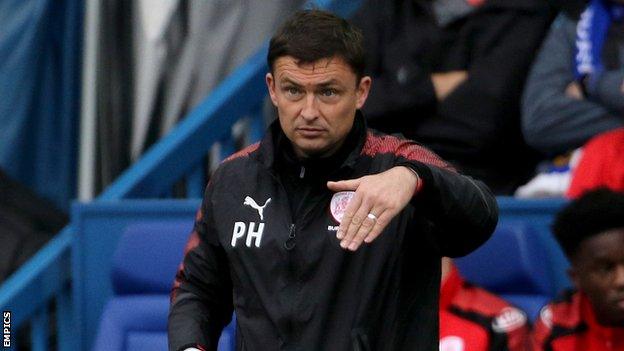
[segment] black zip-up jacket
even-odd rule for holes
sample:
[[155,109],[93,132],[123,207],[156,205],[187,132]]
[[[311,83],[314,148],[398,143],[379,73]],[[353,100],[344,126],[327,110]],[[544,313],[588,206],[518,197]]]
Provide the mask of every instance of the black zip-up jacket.
[[[333,158],[299,165],[278,123],[274,123],[263,140],[232,156],[219,167],[208,185],[185,256],[173,287],[169,323],[169,350],[182,350],[192,346],[214,351],[222,329],[230,320],[233,309],[237,317],[237,350],[410,350],[438,350],[438,305],[440,281],[440,257],[466,255],[489,238],[497,222],[498,209],[494,198],[483,184],[455,172],[433,153],[411,141],[379,133],[366,128],[359,114],[346,142]],[[329,209],[333,194],[326,186],[326,181],[351,179],[384,171],[398,165],[404,165],[416,170],[422,179],[424,185],[404,210],[395,217],[375,241],[352,252],[340,248],[336,233],[338,224]]]

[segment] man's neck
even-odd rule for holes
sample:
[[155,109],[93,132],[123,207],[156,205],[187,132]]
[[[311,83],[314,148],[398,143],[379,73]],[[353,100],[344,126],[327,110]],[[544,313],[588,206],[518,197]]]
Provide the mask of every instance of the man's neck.
[[305,162],[312,159],[326,159],[334,156],[343,145],[348,136],[347,136],[335,144],[329,149],[320,152],[315,154],[306,154],[303,150],[296,148],[293,145],[293,150],[295,154],[299,161]]

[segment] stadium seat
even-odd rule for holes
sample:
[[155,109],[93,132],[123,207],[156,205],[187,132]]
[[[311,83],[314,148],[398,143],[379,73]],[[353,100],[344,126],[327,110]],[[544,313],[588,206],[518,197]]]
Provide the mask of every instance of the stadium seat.
[[192,221],[171,221],[167,222],[148,222],[129,225],[122,235],[114,254],[111,270],[111,276],[114,292],[119,295],[132,294],[169,294],[176,271],[183,257],[184,248],[193,225]]
[[[111,270],[114,296],[108,301],[101,318],[93,350],[101,351],[167,350],[167,320],[169,305],[169,295],[175,273],[183,255],[183,251],[193,223],[185,222],[153,222],[139,223],[128,226],[122,235],[114,254]],[[219,342],[219,351],[235,351],[235,318],[231,324],[224,329]]]
[[456,265],[466,280],[476,284],[500,295],[525,311],[533,321],[539,310],[550,298],[553,290],[552,283],[547,269],[548,265],[546,252],[539,242],[536,230],[530,223],[521,221],[508,221],[500,223],[492,237],[481,247],[469,255],[455,260]]
[[519,307],[526,313],[528,317],[532,322],[536,320],[543,306],[545,306],[551,300],[550,296],[544,295],[535,294],[531,295],[511,294],[503,294],[500,296],[515,306]]
[[[135,344],[139,338],[145,340],[149,338],[150,350],[167,350],[166,332],[167,328],[167,317],[169,305],[169,296],[164,295],[140,295],[116,296],[107,303],[101,319],[94,350],[107,350],[130,351],[129,344]],[[165,335],[164,340],[158,336]]]
[[[167,318],[169,306],[169,297],[165,295],[130,295],[128,296],[117,296],[109,301],[102,316],[95,344],[94,350],[142,351],[147,350],[156,351],[160,350],[167,351]],[[234,351],[235,340],[234,333],[235,319],[224,329],[219,342],[219,351]]]

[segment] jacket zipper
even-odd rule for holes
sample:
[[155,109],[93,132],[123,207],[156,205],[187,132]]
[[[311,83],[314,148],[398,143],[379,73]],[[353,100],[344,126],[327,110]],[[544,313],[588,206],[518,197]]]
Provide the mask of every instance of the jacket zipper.
[[[296,285],[297,283],[297,278],[295,264],[295,253],[293,250],[296,245],[295,237],[296,239],[296,227],[295,223],[291,223],[288,238],[286,242],[284,242],[284,247],[287,252],[287,266],[291,289],[293,288],[293,284]],[[296,329],[294,321],[292,316],[295,312],[296,300],[296,296],[293,295],[291,301],[289,308],[289,314],[292,315],[288,318],[287,325],[287,339],[289,342],[296,338]]]
[[295,239],[296,237],[296,227],[295,223],[291,223],[289,233],[288,239],[284,242],[284,248],[288,251],[293,250],[296,245]]
[[[291,221],[289,229],[289,234],[287,239],[284,243],[283,246],[286,250],[288,254],[287,265],[290,280],[292,284],[297,284],[296,274],[294,264],[295,266],[295,261],[293,249],[295,249],[296,245],[296,227],[294,214],[289,209],[288,211],[290,215]],[[295,329],[292,317],[288,323],[288,331],[286,336],[286,340],[291,340],[295,333]],[[273,172],[269,171],[269,173],[277,184],[278,184],[283,192],[286,193],[286,191],[282,183],[279,179]],[[300,176],[305,176],[305,170],[303,166],[301,171]],[[291,306],[291,313],[295,312]]]
[[[287,264],[292,284],[298,284],[298,280],[295,267],[296,261],[294,248],[296,248],[296,230],[297,230],[295,217],[295,213],[290,213],[291,219],[288,238],[284,243],[283,246],[288,253]],[[288,341],[299,339],[300,330],[301,328],[296,326],[293,320],[291,318],[289,329]],[[271,172],[269,172],[275,181],[279,184],[284,192],[285,188],[277,176]],[[306,174],[306,170],[304,166],[301,166],[299,176],[300,180],[304,178]],[[291,313],[296,312],[292,308]]]

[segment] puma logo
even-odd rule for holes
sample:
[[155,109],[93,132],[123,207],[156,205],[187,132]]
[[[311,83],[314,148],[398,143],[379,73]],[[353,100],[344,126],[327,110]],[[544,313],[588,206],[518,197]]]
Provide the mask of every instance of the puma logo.
[[259,206],[254,199],[249,196],[245,196],[247,197],[244,200],[244,205],[246,205],[251,207],[258,211],[259,217],[260,215],[260,220],[264,220],[263,215],[264,208],[270,203],[271,199],[272,198],[267,199],[263,206]]

